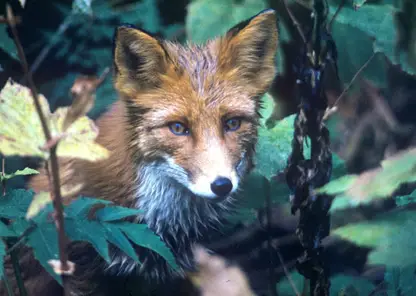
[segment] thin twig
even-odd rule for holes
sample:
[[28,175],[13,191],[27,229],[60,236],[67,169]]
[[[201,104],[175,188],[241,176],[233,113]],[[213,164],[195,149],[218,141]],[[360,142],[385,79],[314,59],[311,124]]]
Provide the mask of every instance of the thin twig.
[[[50,161],[52,174],[53,192],[51,192],[55,214],[55,222],[58,234],[59,255],[62,271],[66,271],[69,270],[68,258],[65,249],[66,249],[67,239],[64,229],[64,221],[62,199],[60,187],[59,165],[56,152],[57,148],[56,145],[50,148]],[[8,4],[6,8],[7,12],[7,20],[12,32],[14,41],[18,51],[19,58],[31,91],[35,106],[41,122],[41,125],[47,141],[50,142],[52,137],[44,114],[41,108],[37,91],[31,73],[30,73],[26,58],[13,21],[14,17],[11,7]],[[64,293],[66,294],[70,292],[65,288],[66,284],[66,276],[62,276],[64,287]]]
[[277,296],[275,276],[273,265],[273,249],[272,244],[271,229],[271,225],[270,223],[272,214],[271,209],[270,183],[268,179],[264,177],[263,178],[264,184],[266,192],[266,206],[267,228],[267,247],[269,255],[269,291],[270,295],[275,296]]
[[7,250],[6,254],[9,254],[15,250],[23,244],[27,238],[27,237],[30,233],[36,229],[36,224],[33,224],[25,230],[20,236],[14,244]]
[[297,28],[299,34],[304,44],[307,44],[307,41],[299,22],[297,20],[295,16],[294,16],[289,8],[288,3],[287,5],[287,0],[283,0],[284,5],[288,13],[288,14],[296,28]]
[[2,182],[1,182],[3,190],[3,196],[7,195],[6,194],[6,187],[5,170],[5,156],[2,156],[2,165],[1,170]]
[[9,283],[8,277],[5,271],[3,274],[2,280],[5,286],[7,291],[7,295],[10,296],[14,296],[13,290],[12,289]]
[[399,123],[396,117],[384,99],[378,92],[374,85],[368,81],[365,81],[366,89],[369,94],[369,96],[372,101],[373,105],[376,109],[378,113],[392,130],[396,130],[399,125]]
[[332,28],[332,25],[335,19],[339,13],[345,5],[347,0],[342,0],[342,1],[338,7],[335,13],[328,24],[327,25],[327,31],[330,32]]
[[62,36],[64,33],[69,27],[73,20],[73,17],[72,12],[71,14],[67,16],[61,24],[58,29],[52,37],[51,40],[46,47],[44,47],[35,60],[31,66],[29,71],[30,73],[34,73],[46,57],[49,52]]
[[327,120],[331,115],[337,111],[337,105],[341,99],[349,90],[352,86],[354,82],[359,76],[362,72],[369,64],[372,60],[376,54],[376,52],[374,52],[369,58],[361,67],[356,73],[351,80],[347,86],[338,97],[331,108],[328,108],[323,117],[323,120]]
[[299,296],[301,295],[294,282],[284,262],[284,260],[278,248],[279,247],[275,247],[281,266],[288,281],[292,288],[295,293],[295,295]]

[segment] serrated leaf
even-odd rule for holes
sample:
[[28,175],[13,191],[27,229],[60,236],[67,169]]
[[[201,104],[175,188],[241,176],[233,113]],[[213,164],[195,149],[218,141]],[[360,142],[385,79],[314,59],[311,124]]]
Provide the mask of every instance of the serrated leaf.
[[126,235],[126,236],[136,244],[140,246],[145,247],[157,253],[167,261],[167,263],[173,268],[177,270],[178,266],[174,257],[170,250],[162,240],[145,225],[143,224],[124,223],[124,222],[117,225]]
[[108,243],[106,238],[105,231],[99,222],[86,220],[86,217],[80,216],[74,219],[65,219],[65,231],[70,238],[75,241],[85,241],[90,243],[100,255],[103,258],[109,263],[111,262]]
[[134,260],[141,263],[135,251],[130,242],[117,226],[109,223],[106,223],[105,228],[107,236],[108,241],[116,246]]
[[3,278],[4,274],[4,258],[6,254],[6,246],[3,240],[0,239],[0,278],[4,279]]
[[16,189],[10,191],[6,193],[6,195],[0,198],[0,218],[14,219],[21,218],[25,218],[27,211],[35,193],[33,190]]
[[14,177],[18,176],[22,176],[38,174],[40,173],[36,170],[27,167],[22,170],[18,170],[15,172],[11,174],[6,174],[3,176],[0,175],[0,180],[8,180]]
[[414,255],[414,250],[416,247],[416,242],[414,238],[416,234],[416,212],[409,210],[407,211],[395,211],[378,215],[371,219],[372,220],[347,225],[334,230],[331,233],[339,236],[360,246],[369,247],[374,249],[369,256],[369,264],[385,264],[389,266],[404,266],[416,264],[416,258]]
[[[7,156],[36,156],[45,159],[49,158],[48,151],[41,149],[46,143],[45,138],[37,112],[29,89],[9,79],[0,93],[0,152]],[[46,118],[52,137],[59,137],[60,139],[57,149],[58,156],[63,157],[71,157],[93,161],[108,157],[109,151],[95,142],[98,132],[96,127],[92,120],[85,116],[80,118],[73,123],[65,133],[62,133],[63,127],[63,121],[69,108],[58,108],[55,113],[51,114],[47,100],[43,95],[39,95],[39,99],[42,111]]]
[[65,212],[68,216],[69,217],[75,218],[80,217],[86,217],[92,206],[100,204],[102,204],[106,205],[113,204],[109,201],[100,199],[85,197],[83,196],[78,198],[72,202],[66,207]]
[[[33,231],[28,234],[28,240],[26,244],[33,249],[34,255],[35,257],[50,275],[51,274],[61,285],[62,283],[61,277],[54,272],[52,268],[48,263],[49,260],[54,259],[59,260],[59,254],[58,239],[57,232],[55,224],[52,219],[49,219],[49,215],[53,210],[51,206],[47,206],[47,210],[40,212],[36,219],[36,226]],[[13,225],[22,231],[30,225],[26,220],[22,220],[18,219],[20,220],[14,222]]]
[[[119,206],[113,206],[107,201],[85,197],[81,197],[74,201],[69,205],[65,209],[67,224],[66,232],[71,239],[76,240],[81,240],[90,242],[103,258],[109,261],[108,241],[112,243],[123,251],[132,258],[138,261],[138,258],[130,243],[123,235],[125,235],[136,244],[153,250],[159,254],[169,262],[172,266],[176,267],[173,255],[170,250],[160,239],[160,238],[148,229],[147,225],[125,222],[110,223],[120,219],[134,215],[140,214],[141,210],[124,208]],[[94,206],[101,204],[108,206],[97,210],[94,215],[97,220],[88,217],[89,212]]]
[[117,206],[107,206],[103,208],[98,210],[95,215],[98,220],[103,222],[107,222],[125,219],[125,218],[133,216],[137,216],[143,213],[143,210],[139,209],[128,208]]
[[27,211],[26,215],[26,219],[30,219],[37,215],[41,210],[45,208],[45,206],[52,202],[51,196],[50,192],[40,192],[34,196],[32,201]]

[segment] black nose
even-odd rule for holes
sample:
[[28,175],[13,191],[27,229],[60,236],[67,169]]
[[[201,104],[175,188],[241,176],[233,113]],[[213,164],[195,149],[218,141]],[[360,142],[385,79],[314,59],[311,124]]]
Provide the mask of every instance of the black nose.
[[223,197],[230,193],[230,190],[231,192],[233,186],[231,180],[227,178],[223,177],[219,177],[212,183],[211,184],[211,189],[213,193],[220,197]]

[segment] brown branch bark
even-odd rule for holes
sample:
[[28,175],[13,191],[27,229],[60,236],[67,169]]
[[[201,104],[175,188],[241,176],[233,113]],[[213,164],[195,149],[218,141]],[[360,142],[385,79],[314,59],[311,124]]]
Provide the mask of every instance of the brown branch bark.
[[[58,146],[54,145],[50,149],[50,160],[52,179],[52,184],[53,192],[51,192],[55,214],[55,222],[58,233],[59,256],[61,267],[63,274],[69,270],[68,257],[66,252],[67,238],[64,231],[64,220],[62,199],[60,187],[59,165],[56,151]],[[10,26],[15,44],[18,51],[18,55],[30,89],[34,102],[35,106],[41,122],[42,129],[45,135],[47,142],[51,142],[52,137],[45,117],[42,111],[37,91],[31,74],[28,65],[17,31],[15,25],[15,19],[11,7],[7,4],[6,11],[6,17],[8,25]],[[69,295],[69,291],[66,288],[66,276],[62,276],[65,295]]]

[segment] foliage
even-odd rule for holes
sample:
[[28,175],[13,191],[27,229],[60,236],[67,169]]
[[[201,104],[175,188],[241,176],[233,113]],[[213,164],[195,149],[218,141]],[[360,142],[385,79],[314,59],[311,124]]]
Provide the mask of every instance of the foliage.
[[416,265],[411,266],[401,267],[387,267],[385,274],[384,279],[387,285],[387,295],[390,296],[402,295],[405,296],[416,295]]
[[[336,275],[331,277],[330,296],[352,296],[361,295],[365,296],[370,295],[371,291],[375,289],[375,285],[369,281],[365,279],[358,277],[342,275]],[[290,296],[294,295],[294,291],[287,278],[280,280],[276,287],[276,289],[279,296]],[[294,271],[289,274],[296,288],[300,292],[302,292],[303,286],[303,277],[296,271]]]
[[321,192],[336,196],[333,202],[331,209],[333,211],[368,203],[378,198],[386,198],[391,196],[402,184],[416,182],[416,149],[413,148],[386,159],[381,164],[382,167],[367,171],[359,175],[347,175],[335,180],[316,190],[316,192]]
[[399,206],[405,206],[409,204],[414,203],[416,202],[416,190],[414,190],[411,194],[402,196],[397,196],[395,197],[396,205]]
[[347,240],[351,241],[360,246],[367,247],[373,249],[369,256],[369,264],[384,264],[390,266],[407,266],[416,264],[416,259],[414,255],[414,250],[416,246],[416,242],[414,238],[416,234],[416,212],[411,210],[402,211],[396,210],[391,212],[380,214],[368,221],[349,224],[332,230],[332,234],[338,235]]
[[6,181],[17,176],[24,176],[38,174],[39,172],[33,169],[27,167],[22,170],[18,170],[11,174],[8,174],[0,175],[0,182],[4,180]]
[[[7,83],[0,93],[0,127],[0,152],[8,156],[18,155],[21,156],[36,156],[46,159],[49,157],[47,149],[42,148],[45,144],[46,140],[42,129],[40,120],[36,110],[34,102],[29,89],[9,79]],[[93,121],[85,116],[78,119],[73,123],[69,129],[64,132],[62,126],[69,108],[60,108],[51,114],[47,100],[43,95],[39,96],[42,112],[46,116],[52,136],[60,139],[57,150],[58,157],[75,157],[90,160],[96,160],[108,157],[108,151],[103,147],[94,142],[98,132]]]
[[245,0],[238,2],[231,0],[198,0],[191,2],[188,6],[188,11],[186,21],[187,38],[197,43],[201,43],[214,38],[225,33],[229,29],[238,23],[255,15],[268,7],[266,0]]
[[[263,107],[261,111],[261,116],[259,132],[259,140],[256,149],[256,154],[255,158],[256,166],[253,172],[243,185],[243,190],[239,200],[240,204],[236,212],[228,219],[233,222],[242,222],[249,223],[256,219],[257,211],[266,206],[267,186],[270,186],[270,196],[272,203],[277,204],[287,202],[290,193],[286,183],[276,180],[276,174],[283,172],[286,166],[287,159],[291,151],[291,143],[293,136],[295,115],[291,115],[279,121],[273,126],[267,127],[266,123],[273,111],[275,103],[270,95],[266,94],[263,98]],[[338,156],[334,152],[333,157],[333,168],[332,179],[340,177],[346,173],[345,162]],[[310,147],[305,144],[304,148],[305,156],[310,155]],[[274,154],[269,152],[274,150]],[[339,182],[335,180],[332,182]]]
[[[396,9],[392,4],[372,4],[366,3],[358,9],[354,9],[348,6],[341,10],[336,19],[337,23],[351,27],[359,30],[367,35],[369,42],[372,42],[373,50],[375,52],[381,52],[394,64],[400,63],[404,70],[412,74],[416,74],[416,68],[408,64],[407,60],[397,61],[395,56],[396,36],[394,17],[394,13]],[[337,6],[331,6],[330,8],[332,16],[335,13]]]
[[[167,261],[172,268],[178,268],[173,255],[165,244],[144,224],[140,224],[124,221],[128,217],[140,215],[141,211],[136,209],[129,209],[117,206],[107,201],[85,197],[80,197],[64,208],[65,218],[65,232],[72,241],[82,241],[90,243],[105,260],[110,261],[109,244],[113,244],[140,264],[138,257],[134,251],[132,242],[136,245],[151,249],[157,253]],[[0,201],[0,218],[12,219],[10,227],[3,225],[0,229],[0,237],[19,236],[26,232],[28,228],[33,228],[27,236],[26,245],[32,248],[36,257],[45,269],[60,282],[61,278],[56,274],[47,262],[52,259],[58,259],[58,246],[57,233],[54,220],[50,218],[54,208],[49,204],[42,210],[27,219],[29,209],[36,194],[31,190],[16,189],[8,192]],[[98,205],[103,206],[96,211],[94,216],[90,218],[90,212]]]

